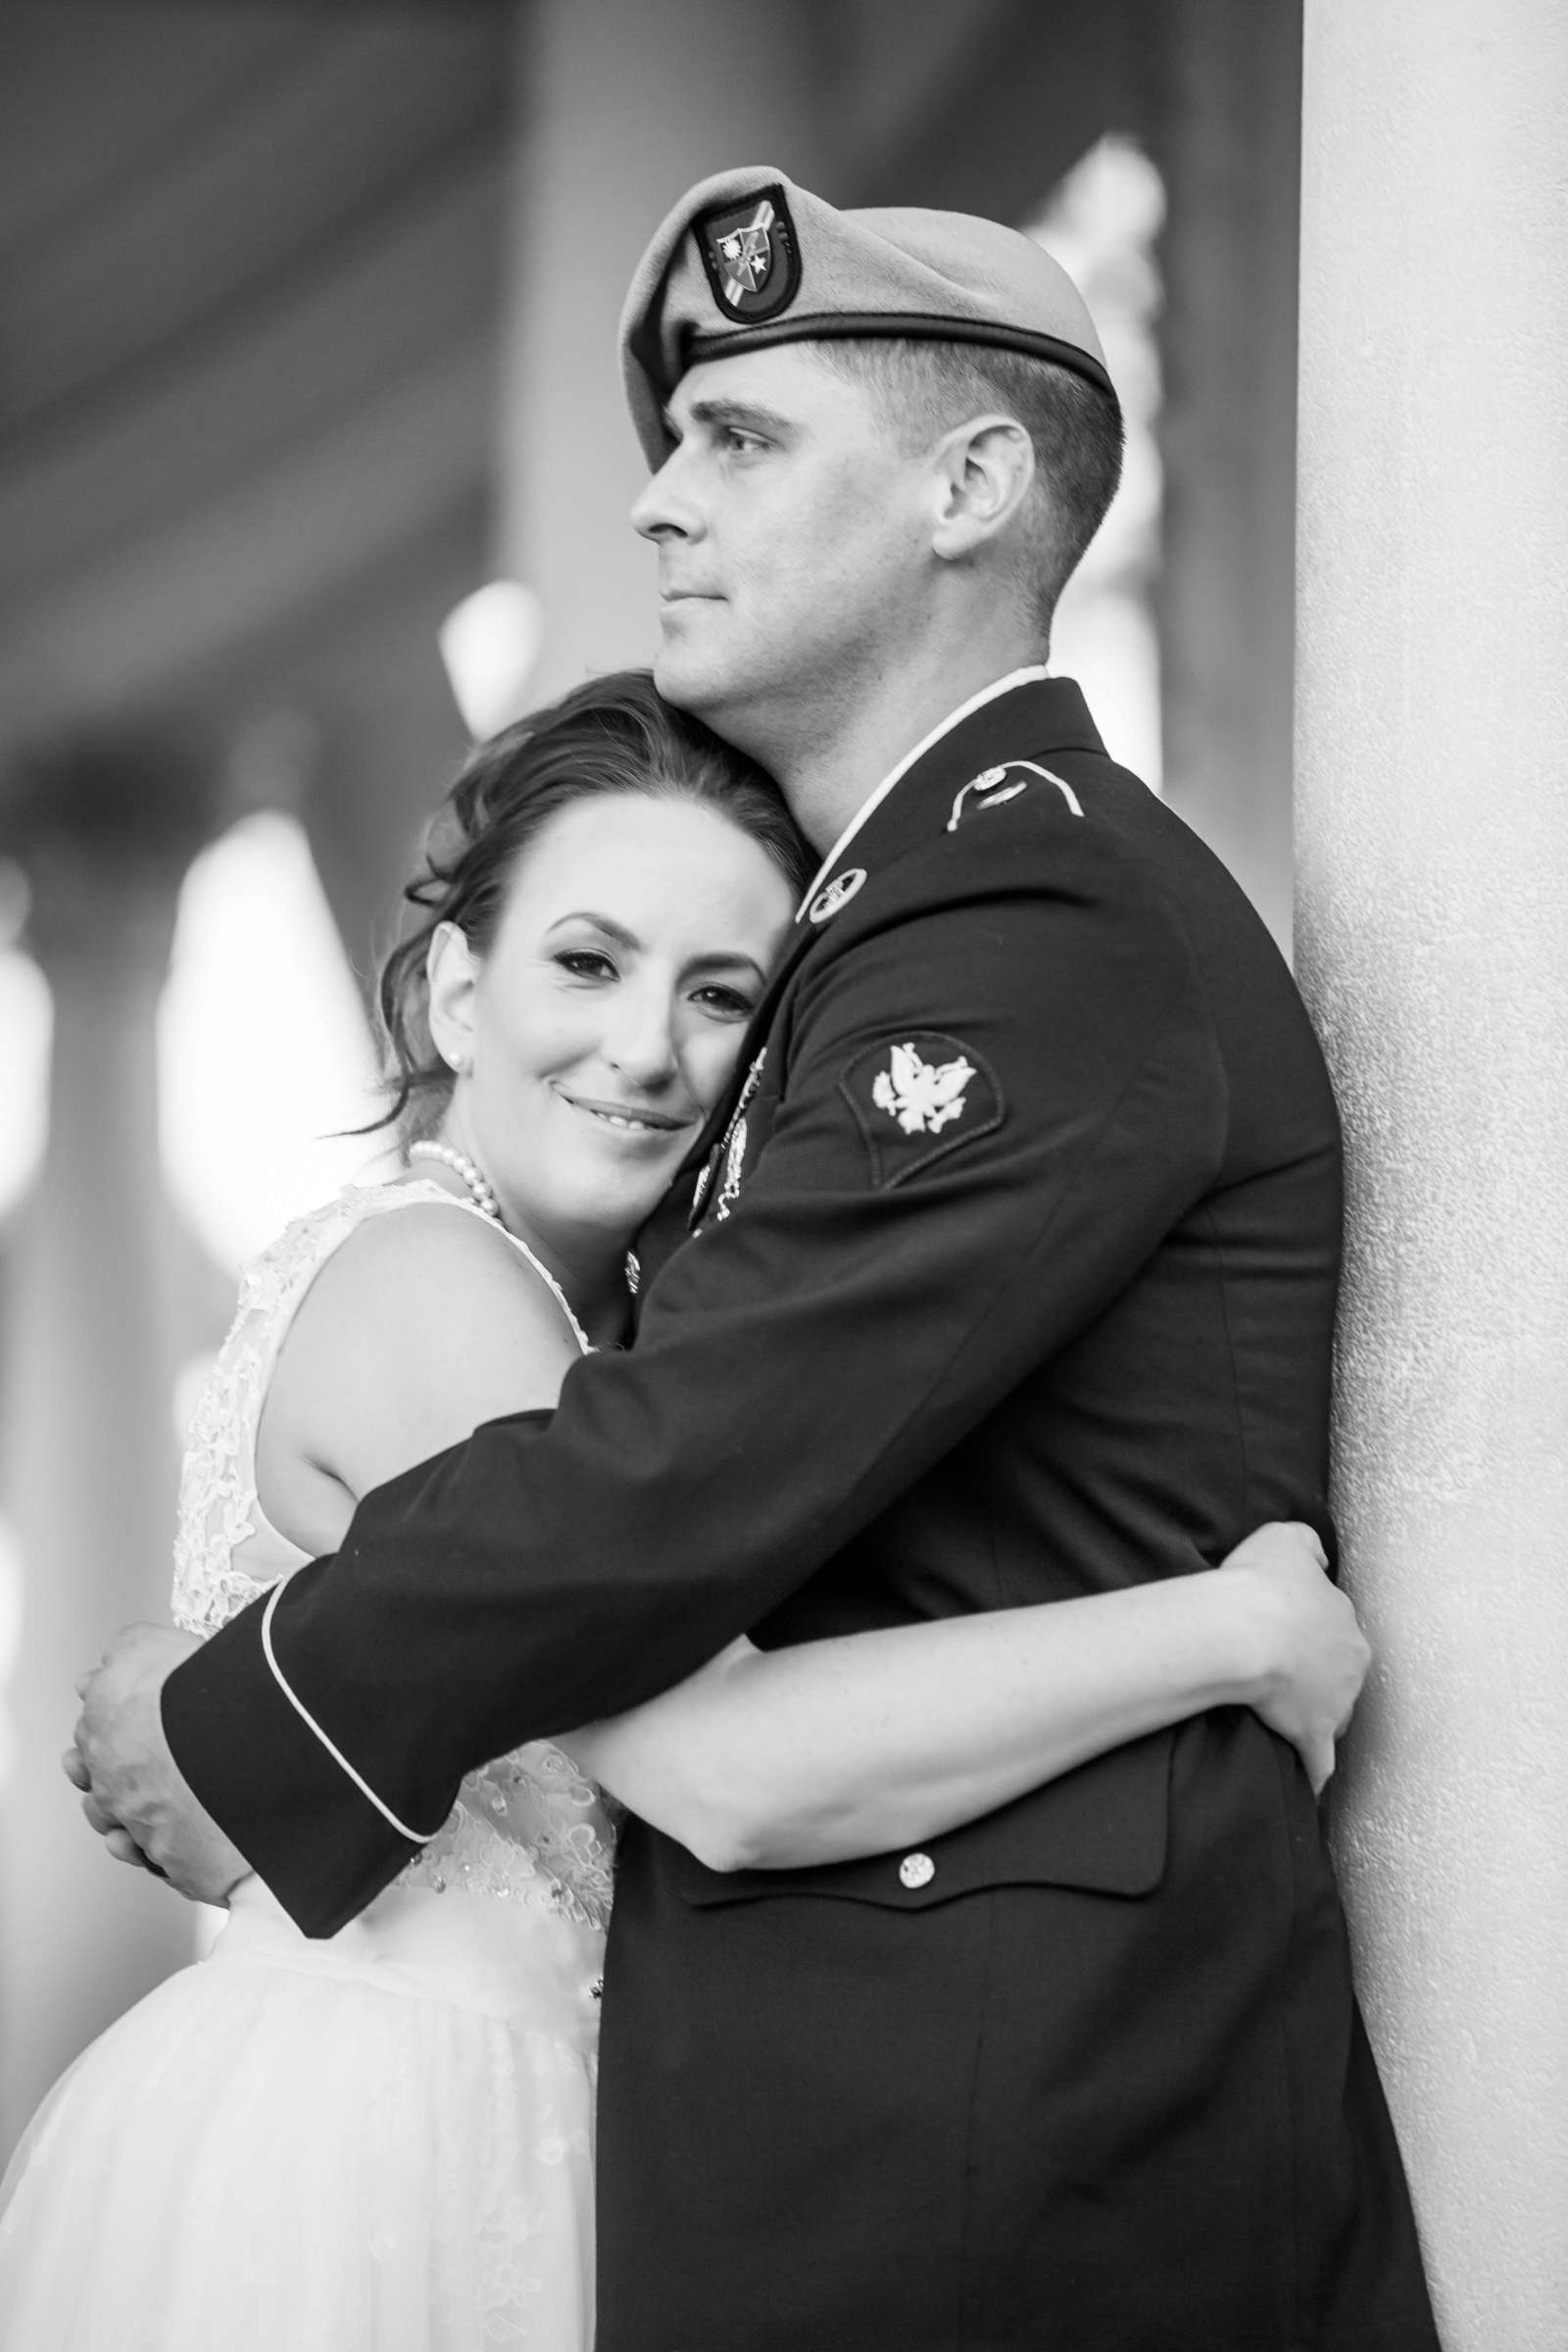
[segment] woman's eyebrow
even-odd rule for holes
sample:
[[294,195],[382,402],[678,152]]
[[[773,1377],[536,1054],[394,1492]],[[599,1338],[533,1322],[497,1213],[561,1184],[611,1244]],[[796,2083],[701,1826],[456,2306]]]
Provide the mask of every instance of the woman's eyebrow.
[[587,908],[564,915],[548,928],[547,937],[568,924],[578,922],[590,924],[622,947],[631,950],[639,949],[642,944],[635,934],[602,913]]
[[754,973],[760,982],[766,979],[765,968],[753,956],[741,950],[710,952],[691,957],[684,968],[690,975],[744,967]]
[[[741,949],[709,951],[689,958],[682,968],[688,974],[700,974],[742,967],[752,972],[760,982],[766,982],[766,968],[754,956]],[[607,915],[591,909],[581,909],[563,915],[547,929],[546,938],[571,923],[587,923],[627,951],[640,952],[644,944],[636,935]]]

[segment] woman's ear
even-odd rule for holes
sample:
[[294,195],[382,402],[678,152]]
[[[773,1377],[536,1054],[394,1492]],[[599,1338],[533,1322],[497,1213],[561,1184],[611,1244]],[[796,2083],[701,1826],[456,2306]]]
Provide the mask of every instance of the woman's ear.
[[936,452],[939,509],[933,538],[934,552],[945,561],[961,560],[1006,532],[1028,498],[1035,476],[1035,456],[1031,438],[1020,423],[1002,413],[978,416],[947,433]]
[[426,959],[429,1032],[436,1051],[458,1076],[470,1072],[474,1058],[475,996],[480,964],[459,925],[443,920],[433,932]]

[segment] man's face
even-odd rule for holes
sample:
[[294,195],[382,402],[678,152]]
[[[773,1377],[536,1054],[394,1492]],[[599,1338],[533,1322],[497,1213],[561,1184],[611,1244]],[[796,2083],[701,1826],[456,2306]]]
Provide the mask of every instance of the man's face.
[[790,344],[698,365],[680,380],[667,411],[677,446],[633,508],[633,525],[658,546],[662,642],[654,670],[660,690],[764,759],[855,701],[916,625],[931,574],[932,467],[899,447],[862,389],[823,367],[809,350]]

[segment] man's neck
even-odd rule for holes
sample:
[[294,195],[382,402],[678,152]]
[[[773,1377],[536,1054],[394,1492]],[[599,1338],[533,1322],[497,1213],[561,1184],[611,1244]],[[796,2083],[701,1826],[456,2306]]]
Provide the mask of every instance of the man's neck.
[[953,649],[949,660],[923,662],[917,672],[903,666],[851,708],[822,710],[807,738],[771,747],[760,755],[778,780],[798,824],[821,856],[838,839],[880,781],[915,747],[966,702],[1013,670],[1044,662],[1045,649],[1022,641]]

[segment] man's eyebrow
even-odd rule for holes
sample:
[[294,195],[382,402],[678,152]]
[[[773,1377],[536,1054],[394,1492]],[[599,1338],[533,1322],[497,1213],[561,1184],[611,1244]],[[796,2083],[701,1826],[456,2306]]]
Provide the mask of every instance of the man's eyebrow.
[[[721,396],[699,399],[692,404],[689,414],[692,420],[707,426],[731,426],[781,436],[791,434],[795,429],[790,419],[760,404]],[[666,421],[675,430],[674,421],[666,414]]]

